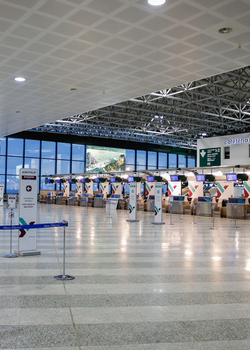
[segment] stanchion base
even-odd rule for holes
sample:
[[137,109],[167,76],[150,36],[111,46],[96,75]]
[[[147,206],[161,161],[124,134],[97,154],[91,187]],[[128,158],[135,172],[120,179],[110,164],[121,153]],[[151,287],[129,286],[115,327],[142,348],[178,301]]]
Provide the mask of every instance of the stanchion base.
[[8,258],[14,258],[18,257],[18,255],[12,254],[7,254],[3,257]]
[[164,222],[151,222],[151,224],[158,225],[164,225],[166,223]]
[[211,230],[216,230],[216,228],[208,228]]
[[126,220],[128,222],[139,222],[141,220],[128,220],[130,219]]
[[75,279],[75,277],[68,275],[58,275],[53,277],[56,279],[59,280],[71,280]]
[[233,226],[233,228],[241,228],[238,226]]
[[175,225],[173,223],[169,223],[168,225]]
[[191,222],[191,224],[198,224],[195,222]]
[[37,255],[41,255],[41,252],[39,251],[21,251],[17,252],[19,251],[14,251],[15,254],[22,256],[30,256]]

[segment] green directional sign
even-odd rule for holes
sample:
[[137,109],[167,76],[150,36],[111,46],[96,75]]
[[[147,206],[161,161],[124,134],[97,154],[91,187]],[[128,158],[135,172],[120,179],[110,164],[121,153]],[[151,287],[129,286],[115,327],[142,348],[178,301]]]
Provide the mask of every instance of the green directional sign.
[[216,148],[200,149],[199,153],[200,155],[200,167],[215,166],[220,166],[221,164],[221,148],[219,147]]

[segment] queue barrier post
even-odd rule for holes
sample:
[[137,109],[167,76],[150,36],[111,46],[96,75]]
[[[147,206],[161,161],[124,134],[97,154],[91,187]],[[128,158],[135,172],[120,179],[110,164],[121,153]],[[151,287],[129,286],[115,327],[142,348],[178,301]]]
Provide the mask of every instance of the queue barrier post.
[[174,225],[172,221],[172,208],[173,202],[170,202],[170,221],[169,225]]
[[5,255],[4,257],[7,258],[15,258],[19,256],[15,254],[12,254],[12,219],[15,215],[13,211],[13,209],[11,209],[11,212],[7,215],[9,216],[11,221],[10,236],[10,253]]
[[215,208],[215,204],[213,204],[212,207],[212,219],[213,227],[212,227],[209,229],[215,230],[214,223],[215,225],[215,219],[214,214]]
[[[236,224],[237,208],[237,204],[234,204],[233,206],[234,210],[235,220],[235,225],[232,227],[236,228],[239,228]],[[232,220],[233,218],[233,209],[232,211]]]
[[192,204],[192,208],[193,216],[192,214],[193,218],[193,222],[192,220],[191,224],[196,224],[195,219],[194,221],[195,216],[193,215],[195,215],[194,211],[196,207],[196,204],[194,203]]
[[[66,235],[65,228],[66,224],[64,227],[63,245],[63,273],[64,274],[55,276],[53,277],[57,280],[72,280],[76,278],[70,275],[66,275],[65,270],[65,247]],[[63,221],[63,223],[67,223],[67,227],[68,226],[68,222],[67,221]]]
[[64,220],[62,222],[58,223],[47,223],[43,224],[23,225],[0,225],[0,230],[10,230],[15,229],[19,230],[24,229],[34,229],[43,228],[60,227],[64,227],[63,249],[63,273],[62,275],[54,276],[55,279],[62,280],[71,280],[75,279],[75,277],[68,275],[65,274],[65,235],[66,237],[65,231],[65,227],[68,226],[68,222]]

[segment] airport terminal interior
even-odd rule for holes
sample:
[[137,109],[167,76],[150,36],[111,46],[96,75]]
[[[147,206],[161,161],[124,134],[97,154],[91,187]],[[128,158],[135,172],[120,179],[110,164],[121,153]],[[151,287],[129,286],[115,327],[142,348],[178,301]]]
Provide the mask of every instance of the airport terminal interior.
[[0,0],[0,314],[0,349],[11,350],[213,350],[249,350],[250,346],[250,239],[249,235],[250,205],[250,0]]

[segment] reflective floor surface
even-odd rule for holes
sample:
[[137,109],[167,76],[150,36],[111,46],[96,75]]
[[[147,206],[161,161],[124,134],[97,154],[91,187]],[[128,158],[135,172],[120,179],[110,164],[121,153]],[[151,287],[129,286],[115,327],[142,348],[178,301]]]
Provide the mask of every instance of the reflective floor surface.
[[[139,223],[127,223],[128,212],[119,210],[111,213],[112,218],[108,218],[105,209],[76,207],[45,205],[38,206],[38,223],[68,221],[70,226],[66,229],[66,273],[75,277],[73,281],[56,281],[53,276],[62,274],[63,240],[63,228],[37,229],[39,256],[23,257],[8,259],[2,256],[9,253],[9,231],[0,231],[0,349],[93,350],[179,350],[250,349],[250,244],[249,221],[238,220],[236,229],[232,220],[215,218],[215,230],[211,230],[212,224],[211,218],[195,218],[196,225],[192,223],[193,217],[189,215],[179,216],[173,214],[173,225],[169,225],[170,221],[169,213],[162,215],[166,225],[156,226],[151,224],[154,218],[152,213],[138,212]],[[9,224],[8,210],[0,208],[0,223]],[[13,231],[13,248],[17,249],[17,232]],[[13,224],[17,223],[17,209],[16,214]]]

